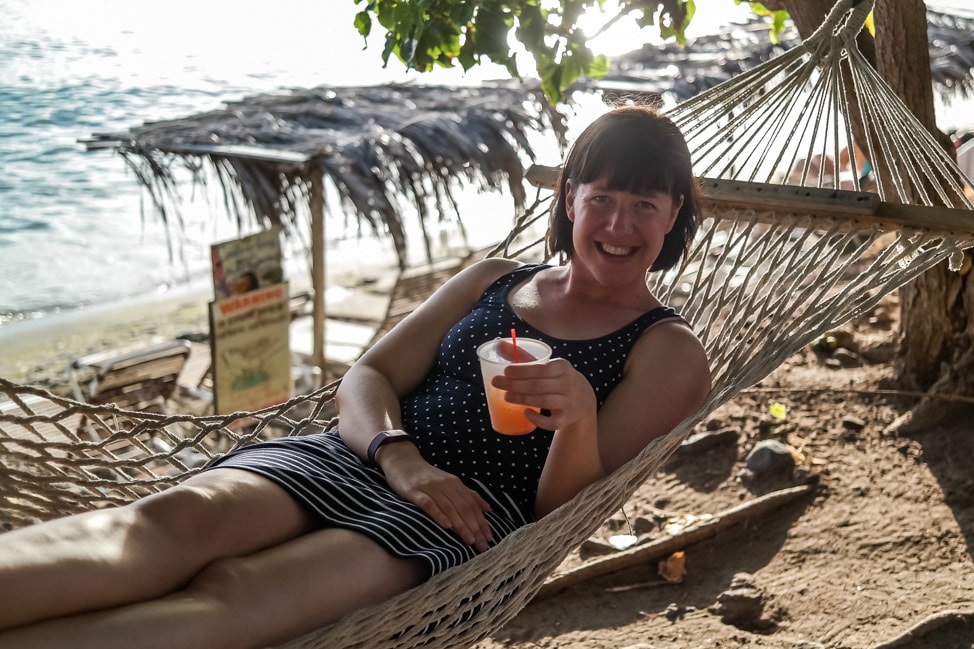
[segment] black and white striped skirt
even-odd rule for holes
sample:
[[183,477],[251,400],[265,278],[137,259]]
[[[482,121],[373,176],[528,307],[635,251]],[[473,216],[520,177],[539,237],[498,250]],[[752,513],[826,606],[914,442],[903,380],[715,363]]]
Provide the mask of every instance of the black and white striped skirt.
[[[396,557],[419,558],[429,564],[431,575],[461,564],[478,554],[476,549],[468,545],[453,531],[442,527],[419,508],[398,496],[389,486],[380,470],[367,465],[347,447],[334,430],[325,433],[276,439],[242,448],[214,462],[211,467],[243,469],[256,473],[273,481],[320,519],[323,527],[337,527],[356,531],[369,537]],[[467,485],[478,490],[491,506],[486,516],[495,543],[527,522],[509,499],[491,493],[481,483]]]

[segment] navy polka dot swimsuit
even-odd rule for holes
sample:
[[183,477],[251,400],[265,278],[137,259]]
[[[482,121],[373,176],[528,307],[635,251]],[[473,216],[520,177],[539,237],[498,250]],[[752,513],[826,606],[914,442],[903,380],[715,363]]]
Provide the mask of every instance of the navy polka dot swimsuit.
[[[415,437],[417,446],[426,461],[462,478],[492,505],[487,517],[495,542],[532,519],[536,490],[553,433],[542,428],[523,436],[502,436],[491,429],[476,350],[481,343],[509,335],[513,327],[519,336],[541,339],[552,347],[552,356],[566,359],[592,383],[599,408],[621,378],[628,353],[642,332],[661,319],[678,317],[672,308],[663,306],[646,313],[628,325],[608,335],[590,340],[563,340],[545,334],[521,320],[508,304],[508,290],[547,266],[526,265],[494,281],[468,315],[458,322],[442,340],[431,372],[423,383],[401,401],[403,427]],[[275,481],[322,520],[323,526],[347,527],[366,534],[396,556],[424,558],[434,573],[467,561],[477,552],[451,531],[439,527],[423,511],[399,498],[388,486],[380,470],[368,466],[346,447],[336,432],[279,439],[250,446],[222,458],[215,466],[249,469]]]

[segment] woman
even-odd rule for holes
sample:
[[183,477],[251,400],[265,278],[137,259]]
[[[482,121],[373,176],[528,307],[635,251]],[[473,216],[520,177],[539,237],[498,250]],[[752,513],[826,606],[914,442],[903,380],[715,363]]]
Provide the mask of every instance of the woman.
[[[670,120],[645,107],[625,107],[604,114],[582,133],[567,157],[550,223],[549,246],[569,259],[565,266],[524,265],[507,259],[486,259],[458,274],[370,350],[347,373],[337,394],[341,431],[265,442],[236,452],[178,486],[125,507],[87,513],[0,535],[0,629],[0,647],[257,648],[284,641],[400,593],[488,548],[517,527],[562,505],[588,484],[612,472],[701,406],[711,387],[704,350],[685,322],[647,290],[646,273],[674,266],[685,252],[696,226],[697,196],[686,142]],[[502,436],[491,431],[475,351],[481,342],[509,334],[513,327],[519,335],[543,339],[554,349],[550,361],[510,367],[493,382],[511,402],[541,408],[526,414],[539,429],[522,437]]]

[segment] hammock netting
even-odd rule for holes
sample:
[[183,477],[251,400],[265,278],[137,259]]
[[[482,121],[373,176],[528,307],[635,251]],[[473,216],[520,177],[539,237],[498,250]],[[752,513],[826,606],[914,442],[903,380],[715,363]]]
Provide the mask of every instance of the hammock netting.
[[[875,306],[881,298],[944,260],[956,267],[974,242],[971,184],[857,51],[854,40],[873,5],[840,0],[819,30],[793,50],[667,111],[687,136],[704,192],[703,225],[681,267],[647,278],[660,300],[678,307],[700,335],[711,360],[716,386],[705,406],[668,435],[653,442],[632,461],[541,520],[524,527],[473,560],[379,606],[363,610],[283,646],[291,648],[463,647],[472,645],[501,627],[529,602],[568,554],[598,529],[667,458],[706,415],[770,373],[788,357],[828,331]],[[166,488],[199,470],[203,461],[259,439],[331,429],[339,425],[332,401],[336,384],[261,411],[205,416],[152,414],[84,404],[0,379],[0,390],[14,405],[0,414],[0,522],[7,529],[94,508],[120,504]],[[499,252],[544,259],[543,243],[527,234],[546,219],[551,193],[544,187]]]

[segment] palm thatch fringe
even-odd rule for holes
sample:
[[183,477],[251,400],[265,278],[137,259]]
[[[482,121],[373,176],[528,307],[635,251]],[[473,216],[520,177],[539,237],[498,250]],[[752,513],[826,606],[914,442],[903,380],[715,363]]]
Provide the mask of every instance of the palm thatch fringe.
[[393,240],[401,265],[406,263],[406,230],[402,215],[410,209],[417,211],[423,235],[434,222],[454,219],[462,225],[454,193],[468,184],[489,191],[508,186],[518,210],[524,206],[523,170],[534,157],[530,133],[555,134],[563,145],[566,119],[547,104],[538,88],[510,81],[471,87],[400,85],[298,89],[283,95],[260,95],[229,103],[222,109],[172,120],[144,124],[125,132],[96,134],[84,142],[89,149],[115,148],[134,172],[164,222],[179,226],[180,170],[188,170],[194,184],[218,183],[228,211],[241,227],[256,220],[264,227],[279,225],[287,232],[298,230],[296,217],[309,201],[311,177],[318,173],[335,190],[325,208],[330,214],[346,214],[350,225]]

